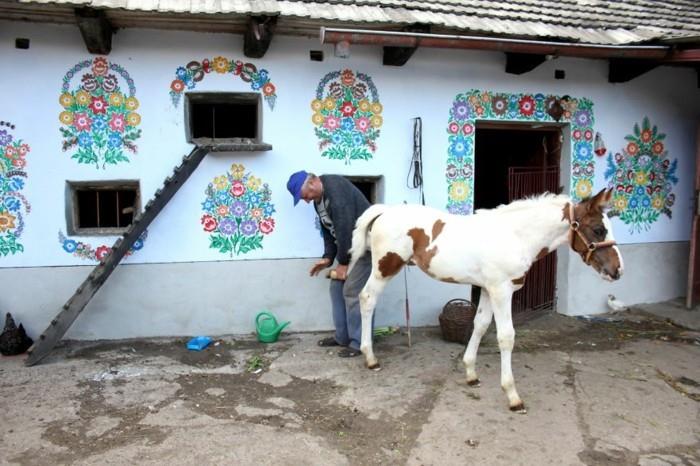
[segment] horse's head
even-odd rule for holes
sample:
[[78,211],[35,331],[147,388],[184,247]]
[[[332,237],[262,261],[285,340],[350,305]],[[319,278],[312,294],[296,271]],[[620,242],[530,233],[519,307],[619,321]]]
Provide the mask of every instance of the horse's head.
[[623,272],[623,260],[613,236],[611,224],[604,212],[612,196],[612,191],[603,189],[596,195],[577,204],[567,204],[564,214],[570,223],[570,247],[580,255],[585,263],[592,266],[604,279],[611,281],[619,279]]

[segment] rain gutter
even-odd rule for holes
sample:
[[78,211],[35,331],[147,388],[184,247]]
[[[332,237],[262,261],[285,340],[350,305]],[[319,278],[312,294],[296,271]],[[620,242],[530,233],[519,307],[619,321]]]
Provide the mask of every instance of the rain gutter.
[[669,46],[623,45],[603,45],[501,38],[409,32],[387,31],[320,27],[320,42],[326,44],[349,44],[374,45],[411,48],[420,47],[485,50],[515,53],[588,58],[620,58],[645,59],[667,61],[696,61],[700,59],[700,50],[675,51]]

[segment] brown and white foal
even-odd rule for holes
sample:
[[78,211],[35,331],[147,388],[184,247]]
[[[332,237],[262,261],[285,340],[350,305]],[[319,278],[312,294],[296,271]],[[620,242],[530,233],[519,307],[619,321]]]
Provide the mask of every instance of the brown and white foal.
[[511,295],[523,286],[526,273],[534,261],[565,242],[605,279],[610,281],[619,279],[623,271],[622,257],[614,241],[610,223],[604,212],[613,192],[603,190],[593,197],[575,205],[567,195],[545,194],[488,210],[480,210],[471,216],[452,215],[429,207],[413,205],[372,205],[357,221],[352,241],[350,270],[365,251],[371,250],[373,263],[370,278],[360,294],[362,321],[361,350],[364,354],[367,367],[374,369],[380,367],[372,349],[371,322],[377,299],[390,279],[395,276],[408,261],[412,261],[426,273],[437,280],[453,283],[473,284],[483,288],[471,338],[464,355],[467,383],[472,386],[479,383],[475,367],[478,346],[491,321],[495,317],[501,360],[501,385],[507,396],[511,410],[525,412],[524,405],[516,390],[511,367],[511,356],[515,336],[511,313]]

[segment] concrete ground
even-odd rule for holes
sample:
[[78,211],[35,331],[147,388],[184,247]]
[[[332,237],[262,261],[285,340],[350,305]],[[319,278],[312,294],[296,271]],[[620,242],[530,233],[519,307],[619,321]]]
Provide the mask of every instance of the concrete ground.
[[[185,350],[186,339],[159,339],[63,344],[42,365],[25,368],[23,356],[0,358],[0,464],[130,464],[195,464],[356,465],[379,464],[437,465],[466,464],[511,465],[620,465],[700,465],[700,333],[674,324],[674,318],[653,308],[586,319],[549,315],[517,326],[513,366],[517,388],[528,409],[527,415],[511,413],[499,385],[500,360],[493,330],[484,338],[477,363],[482,386],[467,387],[461,359],[463,346],[441,340],[439,328],[413,329],[411,348],[402,332],[379,338],[374,348],[383,366],[381,371],[364,370],[361,358],[343,359],[314,343],[322,334],[283,334],[278,343],[263,345],[250,336],[224,337],[200,353]],[[682,317],[700,325],[700,311]]]

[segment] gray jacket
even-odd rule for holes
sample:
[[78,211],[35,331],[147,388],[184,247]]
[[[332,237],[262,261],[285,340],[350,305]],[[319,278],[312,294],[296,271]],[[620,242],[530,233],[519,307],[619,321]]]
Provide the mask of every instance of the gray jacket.
[[328,214],[332,221],[336,236],[334,239],[328,229],[321,225],[324,242],[324,252],[323,257],[332,260],[336,259],[340,265],[348,265],[350,258],[348,253],[351,246],[353,230],[357,219],[370,205],[362,192],[343,176],[335,175],[320,175],[323,187],[323,197],[328,200]]

